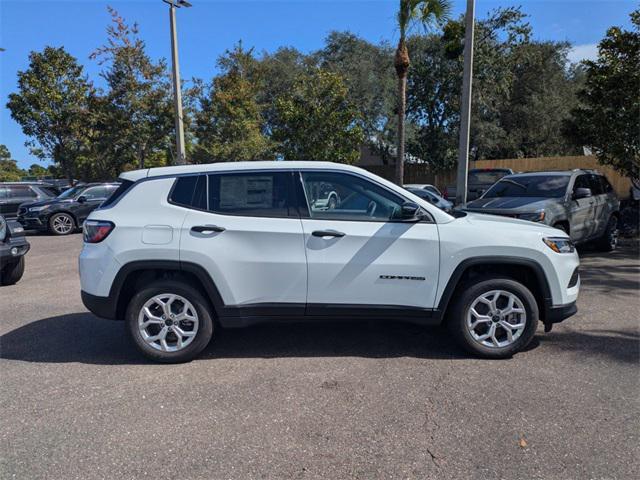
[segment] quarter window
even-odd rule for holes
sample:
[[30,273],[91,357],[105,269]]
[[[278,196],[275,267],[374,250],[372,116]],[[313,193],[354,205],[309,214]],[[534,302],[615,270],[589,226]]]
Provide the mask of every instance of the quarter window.
[[178,178],[171,193],[170,201],[175,204],[186,207],[206,210],[207,206],[206,199],[206,175],[193,175]]
[[310,217],[316,219],[346,220],[359,221],[388,221],[398,217],[404,199],[367,180],[353,175],[331,172],[303,172],[302,176],[305,194]]
[[289,187],[291,175],[289,172],[252,172],[250,173],[215,174],[209,175],[209,210],[215,213],[230,215],[269,217],[277,217],[298,216],[291,201]]

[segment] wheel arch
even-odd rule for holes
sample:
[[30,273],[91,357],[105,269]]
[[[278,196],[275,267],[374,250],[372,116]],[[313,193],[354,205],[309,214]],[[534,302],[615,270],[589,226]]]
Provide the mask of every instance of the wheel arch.
[[457,265],[449,279],[439,301],[437,309],[445,322],[447,317],[447,312],[456,293],[465,283],[481,276],[494,275],[513,279],[525,285],[534,294],[542,320],[546,317],[546,313],[552,304],[551,290],[542,266],[534,260],[519,257],[483,256],[464,260]]
[[130,300],[141,287],[153,281],[160,279],[168,279],[182,281],[197,289],[209,303],[215,314],[218,318],[224,305],[218,290],[210,276],[201,266],[192,263],[167,260],[161,261],[151,260],[129,262],[121,267],[115,277],[110,290],[109,297],[114,304],[114,318],[123,319]]

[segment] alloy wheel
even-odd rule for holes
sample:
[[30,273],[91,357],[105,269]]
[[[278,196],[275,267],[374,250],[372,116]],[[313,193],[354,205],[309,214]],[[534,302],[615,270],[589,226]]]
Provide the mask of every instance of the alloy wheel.
[[52,226],[53,230],[58,234],[63,235],[70,233],[73,229],[74,225],[73,219],[67,215],[63,214],[57,216],[53,219]]
[[198,332],[199,322],[197,311],[187,299],[177,294],[166,293],[153,296],[142,307],[138,316],[138,330],[143,340],[154,349],[165,352],[174,352],[182,350],[192,343]]
[[486,347],[495,348],[502,348],[510,345],[517,341],[524,331],[526,326],[526,311],[522,300],[514,293],[504,290],[491,290],[480,295],[473,301],[467,312],[465,324],[468,332],[473,340]]

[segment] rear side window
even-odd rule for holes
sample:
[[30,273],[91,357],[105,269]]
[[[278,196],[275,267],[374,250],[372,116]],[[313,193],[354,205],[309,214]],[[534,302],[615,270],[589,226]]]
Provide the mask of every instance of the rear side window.
[[207,206],[206,187],[206,175],[193,175],[195,176],[180,177],[177,179],[170,195],[170,202],[177,205],[195,209],[206,210]]
[[124,194],[135,182],[128,180],[123,180],[117,188],[110,194],[106,200],[102,203],[101,208],[103,208],[113,204],[120,198],[124,195]]
[[209,175],[209,210],[215,213],[230,215],[269,217],[279,217],[298,216],[292,205],[289,188],[291,176],[290,172],[256,172],[250,173],[216,174]]
[[38,195],[28,186],[24,185],[14,186],[9,186],[9,198],[21,198],[30,197],[34,198]]

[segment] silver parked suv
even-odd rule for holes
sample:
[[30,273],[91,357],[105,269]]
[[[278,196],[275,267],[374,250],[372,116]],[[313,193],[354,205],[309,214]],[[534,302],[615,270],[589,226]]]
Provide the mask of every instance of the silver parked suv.
[[608,252],[616,248],[617,241],[617,226],[620,202],[611,185],[603,175],[595,171],[587,170],[574,170],[572,171],[556,171],[515,174],[504,177],[495,184],[480,198],[466,204],[463,209],[469,211],[513,217],[546,224],[562,230],[569,234],[573,243],[583,243],[589,241],[595,241],[598,247]]

